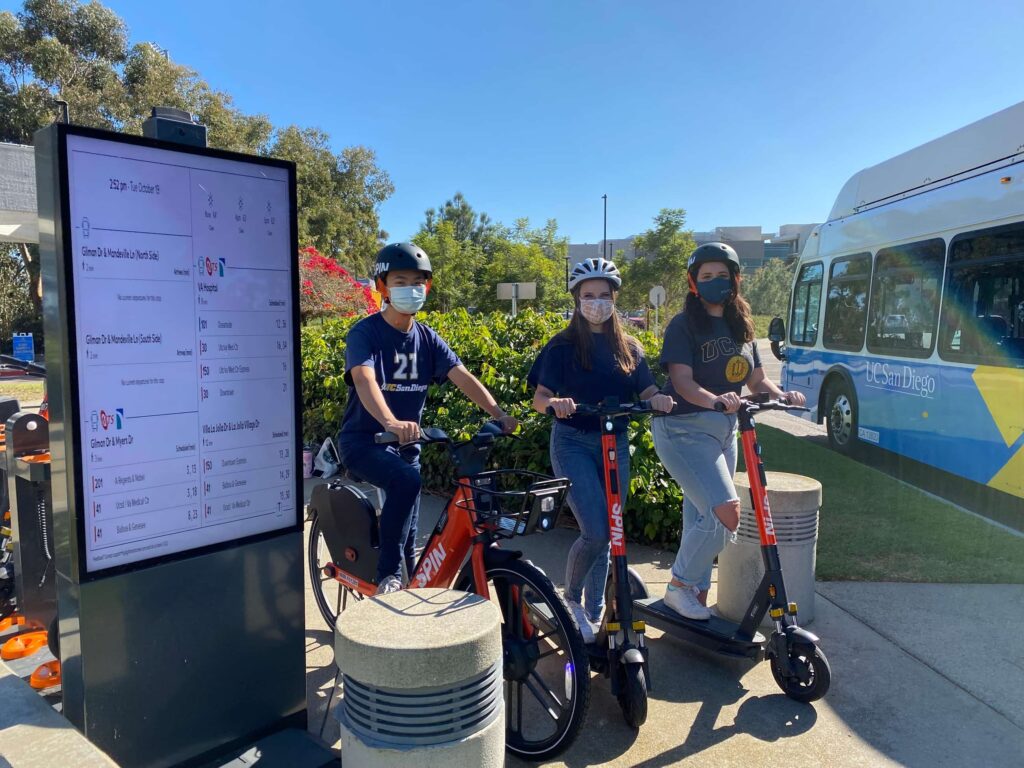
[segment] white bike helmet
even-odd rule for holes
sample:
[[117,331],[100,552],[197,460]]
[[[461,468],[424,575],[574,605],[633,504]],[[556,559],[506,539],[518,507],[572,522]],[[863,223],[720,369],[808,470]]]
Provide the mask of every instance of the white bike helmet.
[[601,257],[584,259],[572,269],[569,279],[568,287],[570,292],[580,283],[586,280],[598,278],[607,280],[617,289],[621,287],[622,282],[620,272],[614,263]]

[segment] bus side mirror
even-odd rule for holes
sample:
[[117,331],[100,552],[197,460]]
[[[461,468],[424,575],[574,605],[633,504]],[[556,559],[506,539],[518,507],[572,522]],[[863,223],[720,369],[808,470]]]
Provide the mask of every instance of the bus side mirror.
[[776,359],[782,361],[786,359],[785,351],[783,347],[785,342],[785,325],[782,317],[774,317],[769,324],[768,337],[770,344],[772,353]]

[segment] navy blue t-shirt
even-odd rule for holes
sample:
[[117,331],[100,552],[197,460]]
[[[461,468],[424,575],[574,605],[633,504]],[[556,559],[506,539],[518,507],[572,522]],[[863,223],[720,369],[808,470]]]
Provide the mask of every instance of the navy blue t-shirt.
[[432,328],[415,321],[409,333],[399,331],[387,323],[382,314],[376,313],[354,324],[346,337],[345,380],[349,387],[347,404],[338,440],[344,444],[371,442],[374,434],[382,431],[383,427],[363,406],[352,383],[351,370],[361,365],[371,366],[388,407],[397,420],[420,422],[429,385],[445,381],[450,370],[462,364],[460,359]]
[[[637,399],[640,393],[654,385],[655,381],[641,350],[635,347],[634,355],[637,365],[631,373],[624,373],[619,367],[606,334],[592,333],[593,344],[590,371],[580,367],[572,341],[558,335],[548,342],[535,361],[528,376],[528,383],[532,388],[541,385],[554,392],[556,397],[570,397],[577,403],[596,405],[608,397],[617,397],[620,402],[631,402]],[[579,429],[589,431],[601,431],[600,418],[592,415],[575,414],[561,422]],[[616,432],[624,431],[628,423],[626,416],[616,419]]]
[[[733,339],[727,321],[721,317],[709,317],[710,323],[709,332],[703,333],[692,330],[684,313],[679,313],[670,322],[665,332],[660,362],[667,371],[670,364],[682,364],[692,367],[694,382],[716,395],[732,392],[739,394],[755,368],[762,366],[755,342],[738,343]],[[664,393],[672,396],[676,404],[672,414],[692,413],[711,410],[691,403],[675,391],[670,378],[662,389]]]

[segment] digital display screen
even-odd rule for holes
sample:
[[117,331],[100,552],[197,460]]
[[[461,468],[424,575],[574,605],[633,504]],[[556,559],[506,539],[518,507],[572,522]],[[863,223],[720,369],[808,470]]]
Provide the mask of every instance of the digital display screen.
[[295,526],[301,502],[298,467],[293,270],[298,267],[291,238],[290,168],[67,133],[67,206],[77,371],[77,414],[83,493],[80,503],[85,572],[100,571]]

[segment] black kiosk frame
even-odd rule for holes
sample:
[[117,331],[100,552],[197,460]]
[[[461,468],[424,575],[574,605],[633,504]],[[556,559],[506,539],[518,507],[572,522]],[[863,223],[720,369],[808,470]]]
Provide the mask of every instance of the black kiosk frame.
[[[200,764],[231,748],[290,726],[305,727],[304,593],[302,564],[301,381],[295,168],[292,163],[61,124],[38,131],[35,138],[50,414],[54,524],[64,715],[92,741],[125,767]],[[69,138],[82,137],[108,142],[112,155],[139,156],[131,147],[162,151],[152,154],[190,168],[210,159],[243,163],[247,169],[269,169],[287,185],[287,210],[277,211],[281,229],[286,228],[291,308],[286,338],[290,351],[290,391],[278,402],[292,407],[289,469],[279,470],[282,478],[290,473],[291,515],[284,514],[273,529],[100,568],[89,567],[86,546],[91,514],[85,507],[83,457],[87,451],[88,414],[79,413],[79,388],[86,372],[80,371],[75,324],[82,315],[115,309],[76,305],[72,230],[85,222],[70,220]],[[193,361],[201,363],[197,341]],[[227,255],[238,263],[243,252]]]

